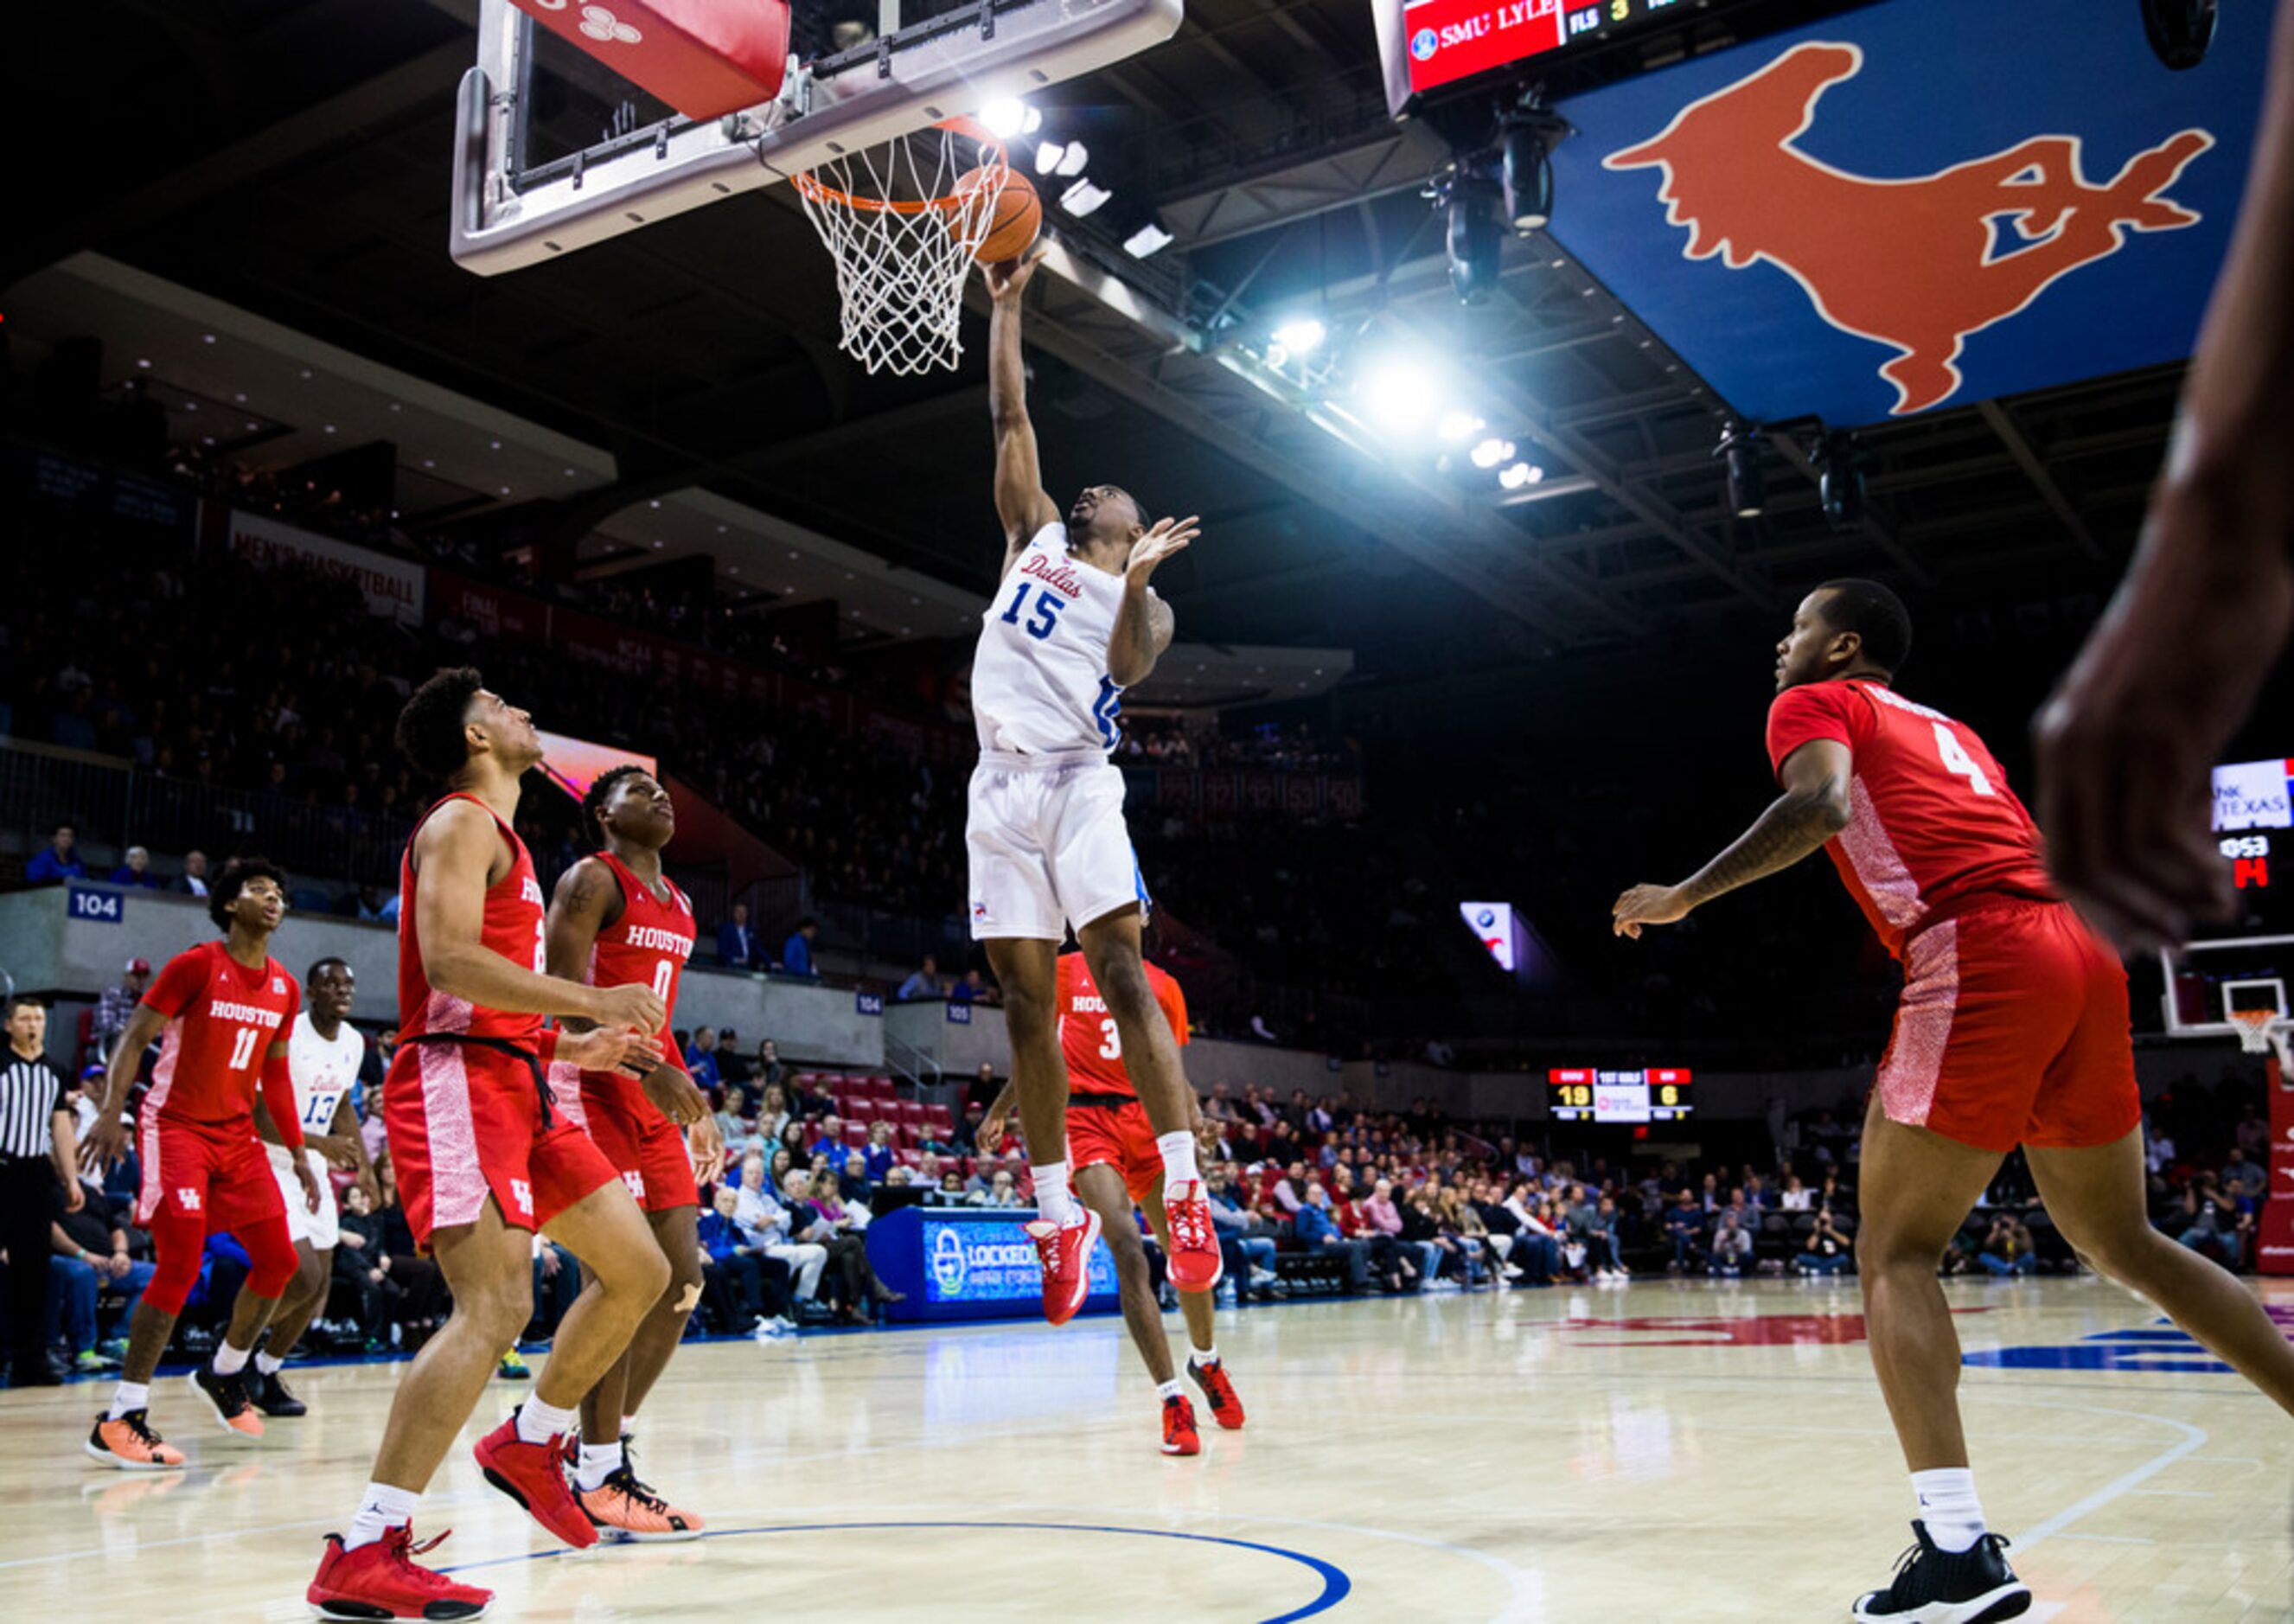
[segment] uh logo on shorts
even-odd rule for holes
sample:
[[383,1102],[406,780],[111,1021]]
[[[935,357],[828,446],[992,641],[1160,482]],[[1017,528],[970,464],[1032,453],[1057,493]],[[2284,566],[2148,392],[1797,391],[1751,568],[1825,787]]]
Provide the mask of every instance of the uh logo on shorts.
[[526,1180],[514,1179],[509,1181],[513,1200],[522,1216],[532,1217],[534,1209],[531,1186]]

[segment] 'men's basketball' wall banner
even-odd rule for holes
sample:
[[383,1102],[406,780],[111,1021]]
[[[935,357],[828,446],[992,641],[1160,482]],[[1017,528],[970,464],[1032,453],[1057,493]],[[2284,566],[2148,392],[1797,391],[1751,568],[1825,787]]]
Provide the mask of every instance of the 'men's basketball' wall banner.
[[2074,0],[1896,0],[1838,14],[1570,98],[1560,108],[1576,131],[1554,150],[1553,234],[1742,415],[1768,422],[1813,413],[1843,428],[2187,357],[2228,241],[2256,130],[2273,6],[2225,5],[2214,46],[2196,69],[2172,72],[2151,53],[2135,8]]
[[420,564],[310,533],[272,518],[235,511],[230,517],[228,545],[231,554],[264,567],[282,560],[359,586],[370,613],[392,616],[408,626],[419,626],[424,619],[425,569]]

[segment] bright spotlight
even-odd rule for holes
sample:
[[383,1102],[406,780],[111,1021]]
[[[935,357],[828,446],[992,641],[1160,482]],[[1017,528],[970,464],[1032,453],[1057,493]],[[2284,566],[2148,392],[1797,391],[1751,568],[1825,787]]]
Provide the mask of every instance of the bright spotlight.
[[1470,454],[1471,460],[1476,467],[1486,469],[1493,468],[1514,457],[1516,450],[1515,442],[1494,437],[1484,440],[1476,445]]
[[1081,174],[1088,160],[1088,151],[1083,143],[1078,141],[1068,143],[1057,168],[1058,174],[1064,177],[1072,177]]
[[1468,412],[1454,410],[1444,415],[1437,428],[1437,432],[1444,440],[1462,441],[1485,426],[1483,419]]
[[1064,144],[1054,142],[1044,142],[1037,147],[1035,162],[1037,174],[1049,176],[1055,172],[1065,152]]
[[1382,425],[1400,431],[1421,428],[1436,409],[1436,381],[1421,368],[1404,361],[1384,363],[1365,378],[1363,388],[1370,412]]
[[1326,336],[1324,323],[1309,316],[1287,322],[1274,330],[1273,336],[1277,343],[1292,353],[1303,355],[1319,347]]
[[1000,99],[986,103],[980,110],[980,121],[997,137],[1007,139],[1021,134],[1026,127],[1029,110],[1024,102],[1016,99]]
[[1537,471],[1526,464],[1516,462],[1504,469],[1500,475],[1500,480],[1502,486],[1509,490],[1520,489],[1533,482]]
[[1123,244],[1125,250],[1134,257],[1143,259],[1164,249],[1174,240],[1171,234],[1151,223],[1139,228]]

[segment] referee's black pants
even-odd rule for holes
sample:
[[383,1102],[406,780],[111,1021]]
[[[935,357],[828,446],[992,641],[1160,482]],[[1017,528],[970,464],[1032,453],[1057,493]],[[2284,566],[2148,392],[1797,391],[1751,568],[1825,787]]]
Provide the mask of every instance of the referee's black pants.
[[52,1217],[57,1187],[54,1166],[48,1157],[0,1157],[0,1245],[8,1257],[5,1297],[6,1334],[14,1369],[20,1373],[46,1359],[47,1298]]

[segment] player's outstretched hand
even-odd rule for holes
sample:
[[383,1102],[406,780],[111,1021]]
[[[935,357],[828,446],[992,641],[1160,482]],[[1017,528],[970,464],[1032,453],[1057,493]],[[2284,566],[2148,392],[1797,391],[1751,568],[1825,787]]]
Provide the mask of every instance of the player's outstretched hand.
[[1184,518],[1164,518],[1157,520],[1134,544],[1127,560],[1126,574],[1127,584],[1143,587],[1156,567],[1186,548],[1200,533],[1198,516],[1191,515]]
[[663,1001],[644,984],[631,983],[600,989],[596,1017],[600,1027],[628,1026],[649,1032],[658,1032],[667,1022],[668,1012]]
[[1047,250],[1047,245],[1039,241],[1016,259],[982,266],[983,277],[992,300],[997,304],[1010,303],[1019,298]]
[[1634,886],[1621,895],[1613,908],[1613,928],[1615,934],[1639,940],[1644,926],[1672,924],[1688,916],[1690,907],[1675,886],[1646,884]]
[[584,1032],[565,1032],[560,1038],[556,1058],[592,1072],[617,1072],[642,1081],[663,1057],[656,1038],[629,1025],[598,1026]]
[[2175,511],[2163,497],[2130,571],[2108,611],[2035,721],[2038,816],[2054,877],[2084,915],[2123,950],[2148,948],[2184,940],[2195,921],[2222,919],[2234,910],[2234,895],[2211,829],[2211,770],[2249,711],[2294,622],[2294,578],[2281,542],[2249,545],[2211,527],[2205,535],[2180,533],[2200,521]]
[[644,1090],[651,1103],[677,1126],[687,1127],[710,1119],[709,1102],[687,1073],[676,1065],[658,1066],[645,1078]]
[[990,1111],[983,1119],[975,1131],[974,1141],[975,1151],[981,1155],[994,1155],[1001,1147],[1006,1131],[1007,1120],[1005,1114]]
[[713,1117],[704,1113],[689,1126],[687,1145],[696,1184],[705,1186],[714,1182],[723,1171],[727,1154],[725,1144]]
[[126,1146],[128,1131],[125,1120],[107,1116],[99,1120],[89,1135],[84,1163],[90,1165],[90,1171],[100,1173],[117,1164],[123,1158]]

